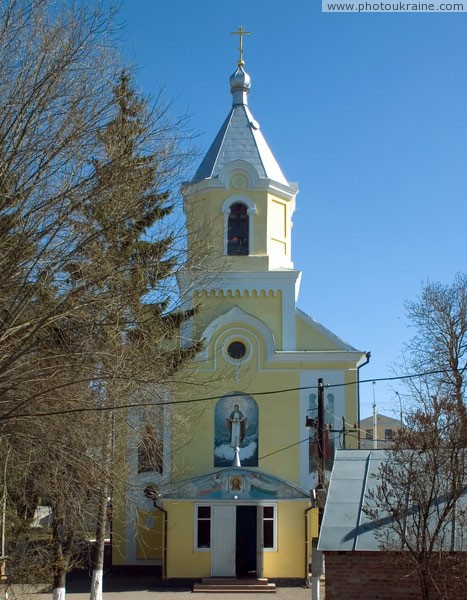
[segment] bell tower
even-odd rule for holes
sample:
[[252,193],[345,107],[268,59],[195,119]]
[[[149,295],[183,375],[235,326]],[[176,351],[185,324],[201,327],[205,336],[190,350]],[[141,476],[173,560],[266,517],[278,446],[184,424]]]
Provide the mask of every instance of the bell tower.
[[[252,80],[244,67],[242,36],[248,33],[239,27],[240,55],[235,72],[230,76],[230,90],[232,97],[232,106],[225,120],[191,181],[182,187],[188,234],[188,253],[192,255],[200,239],[204,238],[203,249],[207,254],[205,263],[210,273],[220,273],[215,284],[217,292],[231,290],[233,294],[271,293],[281,298],[281,329],[282,349],[292,349],[295,344],[295,325],[293,321],[300,278],[300,273],[294,269],[292,259],[292,221],[298,189],[296,184],[288,182],[268,145],[256,120],[251,113],[248,103]],[[194,287],[199,293],[212,285],[213,277],[196,276]],[[188,287],[185,275],[180,281],[182,287]]]

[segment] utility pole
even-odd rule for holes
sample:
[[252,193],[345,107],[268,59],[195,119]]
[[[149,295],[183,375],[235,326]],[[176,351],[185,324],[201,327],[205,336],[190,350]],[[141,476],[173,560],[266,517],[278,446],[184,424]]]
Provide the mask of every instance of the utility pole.
[[373,381],[373,433],[373,449],[377,449],[378,445],[377,436],[377,415],[376,410],[375,391],[375,387],[376,383],[377,382]]
[[347,429],[345,420],[345,416],[342,416],[342,428],[340,429],[333,429],[331,424],[329,427],[328,431],[331,433],[341,433],[343,434],[342,441],[342,449],[346,450],[346,433],[358,433],[358,429],[357,424],[354,424],[354,427],[351,429]]
[[324,424],[324,385],[323,378],[318,378],[318,410],[317,427],[318,449],[318,489],[323,490],[325,489],[325,447]]
[[[318,378],[318,401],[317,430],[318,460],[318,482],[316,488],[316,497],[319,513],[318,526],[320,531],[323,516],[326,497],[325,464],[325,437],[324,414],[324,385],[323,378]],[[320,578],[324,571],[323,553],[315,548],[312,553],[312,573],[311,584],[312,600],[320,600]]]
[[398,391],[395,392],[395,393],[398,398],[399,402],[400,410],[400,416],[401,428],[403,425],[403,418],[402,401],[400,395]]
[[308,429],[315,428],[316,432],[315,438],[317,451],[317,484],[314,491],[317,505],[320,510],[320,523],[325,502],[326,479],[325,474],[325,447],[326,443],[325,436],[324,411],[324,385],[323,378],[319,378],[317,387],[318,391],[318,396],[317,419],[313,418],[307,413],[305,425]]

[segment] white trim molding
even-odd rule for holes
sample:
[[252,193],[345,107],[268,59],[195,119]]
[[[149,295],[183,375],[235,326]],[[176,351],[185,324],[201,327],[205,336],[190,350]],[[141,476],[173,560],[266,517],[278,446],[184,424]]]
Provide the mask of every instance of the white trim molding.
[[293,200],[298,193],[298,184],[293,182],[288,182],[288,185],[268,178],[260,178],[255,168],[247,162],[242,160],[234,160],[226,165],[222,170],[217,177],[202,180],[196,183],[188,182],[183,183],[181,189],[181,193],[186,200],[193,196],[197,196],[202,189],[228,189],[229,187],[232,175],[238,173],[247,177],[249,190],[261,190],[275,194],[284,199]]

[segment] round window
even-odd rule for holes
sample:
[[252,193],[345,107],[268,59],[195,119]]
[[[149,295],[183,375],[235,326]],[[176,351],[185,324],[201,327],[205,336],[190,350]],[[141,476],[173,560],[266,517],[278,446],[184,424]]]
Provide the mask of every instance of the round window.
[[239,360],[245,356],[246,352],[246,347],[244,343],[239,341],[234,341],[228,345],[227,349],[227,353],[230,357],[234,359]]
[[237,189],[244,188],[246,184],[246,182],[245,178],[241,175],[237,175],[233,177],[232,182],[233,187]]

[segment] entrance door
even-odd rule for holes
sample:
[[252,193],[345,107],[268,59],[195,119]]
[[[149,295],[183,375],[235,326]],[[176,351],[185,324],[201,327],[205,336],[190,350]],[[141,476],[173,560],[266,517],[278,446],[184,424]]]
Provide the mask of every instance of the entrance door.
[[236,568],[236,575],[239,577],[256,577],[257,571],[257,507],[253,505],[247,505],[243,506],[238,506],[236,510],[236,550],[235,554]]
[[236,533],[236,506],[232,505],[214,505],[212,508],[212,527],[211,550],[211,575],[214,576],[234,577],[236,568],[235,561]]
[[219,577],[261,577],[263,572],[263,540],[262,536],[263,524],[263,512],[261,506],[251,505],[213,505],[212,510],[211,563],[211,575]]

